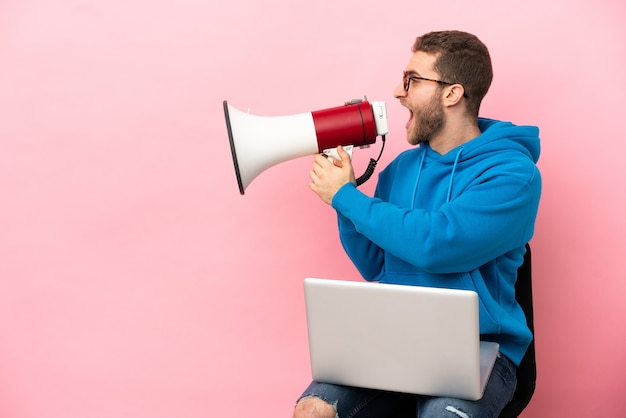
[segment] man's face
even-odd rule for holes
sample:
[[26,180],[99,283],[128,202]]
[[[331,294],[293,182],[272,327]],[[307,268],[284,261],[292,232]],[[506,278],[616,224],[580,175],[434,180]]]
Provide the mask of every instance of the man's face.
[[445,117],[438,83],[411,77],[421,77],[436,80],[440,78],[433,69],[436,56],[419,51],[414,53],[407,66],[406,71],[408,79],[408,92],[404,88],[404,83],[400,84],[394,93],[402,105],[408,108],[410,112],[410,117],[406,125],[407,141],[413,146],[429,140],[440,131],[445,122]]

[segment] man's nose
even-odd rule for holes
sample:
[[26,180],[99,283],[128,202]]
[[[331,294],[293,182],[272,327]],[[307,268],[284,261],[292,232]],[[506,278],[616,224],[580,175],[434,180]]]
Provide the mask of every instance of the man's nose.
[[404,88],[403,83],[399,83],[394,91],[394,97],[397,99],[399,99],[406,96],[407,94],[407,93]]

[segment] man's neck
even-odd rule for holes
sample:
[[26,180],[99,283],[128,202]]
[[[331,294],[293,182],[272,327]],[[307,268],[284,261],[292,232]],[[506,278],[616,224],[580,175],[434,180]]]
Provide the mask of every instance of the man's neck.
[[471,121],[471,122],[465,119],[456,123],[446,123],[440,132],[437,133],[434,137],[429,140],[429,144],[432,149],[441,155],[444,155],[451,150],[475,138],[482,133],[478,127],[477,120]]

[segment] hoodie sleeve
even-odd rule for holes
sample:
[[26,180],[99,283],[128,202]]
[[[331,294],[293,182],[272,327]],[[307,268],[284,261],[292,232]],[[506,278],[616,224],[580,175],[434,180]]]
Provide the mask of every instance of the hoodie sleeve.
[[[338,211],[338,219],[340,238],[344,249],[359,271],[361,275],[365,280],[372,281],[378,280],[379,275],[382,270],[384,262],[384,258],[382,249],[370,239],[357,231],[353,223]],[[355,191],[357,189],[352,187]]]
[[368,197],[351,184],[344,185],[333,198],[332,205],[338,213],[340,237],[347,253],[366,280],[376,280],[382,270],[384,252],[391,254],[429,273],[453,273],[473,270],[511,249],[524,245],[533,236],[535,219],[541,191],[541,181],[539,171],[533,163],[529,161],[522,167],[513,167],[507,172],[498,171],[497,175],[492,175],[478,178],[455,197],[435,211],[399,207],[375,197]]

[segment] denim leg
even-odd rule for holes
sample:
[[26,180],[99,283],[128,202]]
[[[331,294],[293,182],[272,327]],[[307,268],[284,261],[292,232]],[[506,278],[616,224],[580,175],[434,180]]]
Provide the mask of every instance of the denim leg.
[[337,418],[381,418],[402,412],[413,411],[410,416],[414,416],[417,408],[417,418],[496,418],[507,403],[512,399],[516,384],[516,367],[510,360],[499,354],[483,396],[479,401],[470,401],[453,398],[435,397],[429,397],[336,385],[316,382],[312,382],[300,398],[315,396],[334,406],[337,413]]
[[418,398],[417,403],[417,418],[497,418],[501,411],[512,398],[514,393],[517,381],[516,376],[516,367],[509,359],[502,355],[498,355],[496,362],[484,393],[483,397],[477,401],[470,401],[451,398]]
[[414,406],[414,396],[410,395],[369,389],[358,388],[317,382],[313,381],[304,392],[300,399],[312,396],[317,397],[332,405],[337,412],[337,418],[380,418]]

